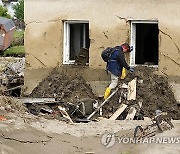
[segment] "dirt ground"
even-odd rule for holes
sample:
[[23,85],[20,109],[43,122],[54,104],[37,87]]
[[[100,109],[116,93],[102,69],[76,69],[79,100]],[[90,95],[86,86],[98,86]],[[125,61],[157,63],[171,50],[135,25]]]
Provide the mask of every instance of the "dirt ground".
[[[142,108],[140,112],[142,116],[150,117],[150,118],[156,114],[156,110],[160,110],[164,112],[167,112],[169,116],[175,120],[180,119],[180,109],[175,99],[172,91],[168,84],[167,78],[156,74],[156,69],[148,67],[136,67],[134,73],[132,74],[129,73],[125,79],[119,81],[119,87],[122,83],[126,83],[126,84],[136,77],[137,77],[137,96],[135,101],[129,101],[127,105],[135,105],[139,101],[143,102]],[[85,81],[82,77],[78,76],[74,77],[66,76],[60,73],[55,69],[50,74],[47,78],[42,81],[31,93],[30,97],[54,97],[58,100],[65,103],[69,102],[75,104],[77,103],[79,99],[86,98],[90,98],[95,99],[102,103],[103,98],[97,98],[93,93],[89,85],[87,85]],[[120,89],[108,103],[103,106],[103,116],[108,118],[118,109],[119,105],[119,99],[122,94],[122,90]],[[123,102],[127,104],[126,100]]]
[[[68,124],[64,122],[56,120],[49,120],[32,115],[32,114],[10,113],[3,115],[8,119],[0,122],[0,154],[30,154],[34,153],[43,154],[50,154],[48,153],[57,154],[107,154],[111,153],[116,154],[152,154],[150,153],[160,154],[162,153],[167,154],[171,153],[175,154],[179,154],[180,150],[179,143],[167,144],[167,141],[163,143],[136,143],[138,144],[131,143],[127,143],[127,140],[123,142],[120,142],[119,138],[131,138],[135,127],[138,125],[142,125],[144,127],[152,122],[150,121],[133,121],[129,122],[125,121],[103,120],[99,122],[81,123]],[[155,139],[159,137],[178,137],[180,133],[180,125],[179,121],[173,121],[174,127],[173,129],[162,133],[158,133],[155,137]],[[109,144],[105,145],[104,138],[108,134],[106,133],[115,134],[115,140],[112,140]]]

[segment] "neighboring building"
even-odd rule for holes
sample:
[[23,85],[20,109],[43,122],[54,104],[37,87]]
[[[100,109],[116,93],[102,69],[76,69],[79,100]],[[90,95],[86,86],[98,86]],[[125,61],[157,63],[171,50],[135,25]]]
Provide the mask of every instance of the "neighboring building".
[[1,5],[7,8],[8,12],[11,16],[12,17],[14,17],[14,14],[13,5],[16,5],[18,2],[18,0],[0,0],[0,5]]
[[[150,64],[158,68],[159,73],[162,73],[168,76],[180,76],[180,33],[180,10],[179,12],[180,0],[174,0],[173,2],[170,0],[161,1],[157,0],[146,1],[142,0],[135,1],[129,0],[115,0],[117,1],[108,0],[104,1],[100,0],[45,0],[41,1],[29,0],[25,0],[25,20],[26,24],[25,37],[26,65],[25,78],[26,93],[30,93],[35,86],[44,78],[45,78],[54,67],[58,67],[68,73],[73,74],[73,72],[78,73],[84,76],[86,80],[106,80],[107,76],[104,70],[105,64],[101,58],[101,51],[108,46],[112,46],[119,45],[124,42],[128,42],[135,47],[133,52],[127,57],[131,66]],[[80,67],[75,64],[82,60],[86,60],[83,63],[86,67]],[[83,52],[89,52],[85,55],[85,59],[77,56]]]
[[13,19],[9,19],[2,17],[0,17],[0,52],[2,52],[2,51],[7,49],[11,44],[13,37],[14,32],[16,28],[16,27],[13,21],[11,20]]

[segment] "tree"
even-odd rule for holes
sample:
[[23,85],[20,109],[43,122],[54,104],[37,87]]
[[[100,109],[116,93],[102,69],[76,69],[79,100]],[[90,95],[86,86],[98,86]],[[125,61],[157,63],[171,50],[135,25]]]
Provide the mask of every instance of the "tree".
[[0,16],[2,17],[11,18],[10,14],[8,14],[8,12],[7,8],[4,7],[0,5]]
[[14,11],[15,15],[14,16],[18,19],[24,21],[24,0],[19,0],[17,4],[13,6]]

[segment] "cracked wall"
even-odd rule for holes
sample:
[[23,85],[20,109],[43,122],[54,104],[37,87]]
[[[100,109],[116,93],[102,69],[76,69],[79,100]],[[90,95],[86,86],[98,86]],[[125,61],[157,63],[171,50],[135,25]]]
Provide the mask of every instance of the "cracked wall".
[[160,27],[160,31],[159,36],[160,34],[160,39],[159,56],[160,56],[159,60],[159,71],[163,73],[164,75],[169,76],[179,76],[180,74],[178,73],[180,70],[180,48],[179,50],[180,45],[180,41],[178,37],[179,33],[179,32],[175,30],[180,30],[180,28],[177,28],[173,29],[173,27],[166,28],[165,30],[161,30],[164,29]]
[[[179,50],[180,46],[180,41],[179,37],[180,29],[178,25],[180,25],[180,17],[179,8],[180,2],[177,0],[172,4],[170,0],[164,1],[149,1],[144,4],[142,0],[138,1],[124,0],[114,1],[108,0],[103,2],[100,0],[95,1],[93,0],[85,0],[87,1],[79,0],[75,1],[65,0],[57,1],[59,0],[47,0],[41,1],[29,0],[25,0],[25,20],[26,24],[25,37],[26,64],[25,77],[25,84],[29,92],[56,66],[62,67],[63,49],[63,20],[89,20],[90,44],[90,48],[89,67],[85,69],[87,80],[106,80],[108,78],[104,70],[105,64],[101,58],[101,51],[108,46],[118,45],[125,41],[130,42],[130,30],[129,19],[136,20],[158,20],[159,30],[160,28],[159,37],[159,72],[168,75],[179,76],[180,52]],[[87,75],[90,71],[94,76]],[[79,73],[84,72],[84,70],[79,70]],[[76,68],[74,72],[78,72]],[[166,11],[166,17],[164,14]],[[128,60],[129,55],[127,57]]]

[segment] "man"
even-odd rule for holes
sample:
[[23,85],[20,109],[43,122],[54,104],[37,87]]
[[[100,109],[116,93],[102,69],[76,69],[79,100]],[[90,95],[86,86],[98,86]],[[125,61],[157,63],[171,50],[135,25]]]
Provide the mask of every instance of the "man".
[[129,52],[132,50],[128,44],[126,43],[125,43],[120,46],[116,46],[114,49],[114,50],[111,55],[110,60],[107,64],[107,69],[109,73],[110,71],[111,77],[111,82],[108,88],[107,87],[104,95],[104,99],[107,99],[109,97],[111,90],[112,89],[113,89],[117,86],[119,77],[121,76],[123,67],[130,71],[130,72],[134,72],[133,68],[130,68],[130,67],[127,63],[124,56],[124,53]]

